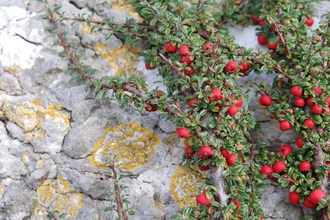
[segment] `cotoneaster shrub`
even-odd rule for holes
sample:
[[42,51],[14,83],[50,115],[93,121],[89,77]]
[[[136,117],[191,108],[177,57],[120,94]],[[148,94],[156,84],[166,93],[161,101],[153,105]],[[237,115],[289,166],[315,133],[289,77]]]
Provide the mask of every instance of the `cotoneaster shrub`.
[[[197,207],[184,207],[179,214],[171,216],[175,219],[262,219],[263,213],[260,203],[260,195],[265,184],[262,179],[271,178],[284,187],[290,187],[289,201],[296,205],[302,203],[308,208],[316,208],[321,211],[322,219],[328,219],[329,205],[328,193],[329,147],[330,96],[329,87],[329,28],[330,14],[324,15],[319,27],[313,32],[310,27],[313,23],[313,8],[310,1],[304,0],[291,1],[283,0],[238,1],[230,0],[219,1],[147,0],[130,0],[144,21],[139,23],[129,18],[125,24],[117,24],[111,18],[95,19],[93,15],[68,17],[59,12],[60,7],[50,5],[44,0],[47,12],[44,17],[50,21],[58,39],[55,43],[60,45],[65,49],[60,55],[70,62],[67,73],[74,72],[74,80],[83,79],[86,83],[86,90],[93,89],[97,97],[105,98],[108,91],[112,90],[115,97],[123,102],[123,106],[133,106],[146,112],[161,111],[176,124],[178,137],[191,139],[191,146],[181,150],[187,167],[198,167],[201,172],[209,171],[209,175],[199,187],[200,194],[196,197]],[[91,26],[91,31],[104,32],[109,39],[113,33],[124,34],[126,43],[132,46],[143,40],[146,45],[141,54],[145,59],[147,69],[158,68],[160,74],[168,91],[153,90],[149,91],[145,79],[134,76],[94,78],[94,74],[97,70],[86,66],[80,61],[81,56],[73,52],[71,44],[65,40],[66,30],[59,30],[58,22],[69,19],[75,22],[85,22]],[[252,73],[257,74],[276,74],[272,85],[250,81],[260,99],[260,108],[266,108],[278,122],[278,126],[284,132],[292,129],[299,135],[296,148],[280,142],[279,152],[268,152],[266,142],[255,142],[251,137],[251,133],[260,128],[253,117],[253,112],[247,109],[248,91],[243,91],[237,80]],[[229,33],[226,24],[256,25],[256,36],[254,40],[265,48],[254,50],[237,44]]]

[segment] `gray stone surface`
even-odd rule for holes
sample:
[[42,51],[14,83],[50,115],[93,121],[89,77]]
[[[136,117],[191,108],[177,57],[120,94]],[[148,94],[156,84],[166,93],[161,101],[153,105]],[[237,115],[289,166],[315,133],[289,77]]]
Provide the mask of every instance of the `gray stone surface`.
[[[38,192],[40,199],[54,200],[53,207],[75,213],[65,219],[115,219],[115,212],[104,212],[105,207],[114,204],[114,198],[108,198],[109,187],[113,186],[113,180],[105,173],[111,171],[93,162],[95,147],[102,145],[115,145],[117,141],[121,141],[121,148],[130,149],[136,144],[143,147],[130,156],[132,160],[140,157],[144,158],[143,163],[130,169],[126,168],[117,169],[123,178],[120,183],[128,187],[123,193],[131,203],[136,214],[129,219],[138,220],[170,219],[171,215],[178,213],[179,206],[170,188],[173,176],[182,160],[184,149],[183,140],[178,138],[174,124],[157,113],[140,112],[133,108],[125,108],[109,94],[106,100],[94,99],[92,92],[85,92],[83,81],[70,82],[72,75],[63,73],[67,67],[67,61],[59,58],[58,53],[63,50],[58,46],[52,47],[54,34],[43,30],[49,24],[40,18],[44,8],[39,2],[30,0],[0,0],[0,159],[0,220],[41,219],[44,215],[37,212],[37,207],[32,202],[33,195]],[[81,23],[72,27],[69,21],[61,23],[61,28],[69,30],[69,39],[77,43],[77,51],[86,53],[84,63],[100,70],[97,76],[112,75],[117,73],[116,66],[109,64],[111,57],[102,58],[96,51],[95,47],[103,43],[112,56],[117,52],[125,49],[120,38],[113,36],[107,41],[104,34],[91,35],[83,31]],[[303,207],[290,205],[287,198],[288,188],[283,189],[274,182],[268,182],[261,201],[265,211],[264,219],[291,220],[313,216],[314,212]],[[130,9],[130,5],[114,3],[118,1],[98,0],[93,1],[81,0],[50,0],[51,5],[55,3],[61,5],[68,15],[94,11],[100,16],[115,17],[115,21],[123,23],[128,16],[137,16]],[[290,132],[281,132],[272,116],[264,112],[255,99],[250,98],[249,108],[254,111],[257,121],[261,124],[262,130],[254,135],[255,140],[267,141],[271,150],[277,151],[282,143],[294,144],[294,134]],[[135,71],[145,78],[151,89],[157,88],[167,91],[156,70],[149,71],[145,69],[143,57],[136,57]],[[237,42],[248,47],[258,47],[255,38],[255,26],[240,27],[236,26],[229,29],[237,38]],[[149,149],[150,157],[146,159],[144,150],[150,145],[143,145],[142,139],[149,135],[139,130],[147,131],[158,136],[159,141],[153,150]],[[329,3],[322,1],[322,7],[316,13],[316,22]],[[134,129],[118,130],[120,125],[125,125],[134,122]],[[261,74],[258,80],[269,82],[273,77]],[[239,82],[247,88],[246,81],[256,76],[252,74]],[[109,129],[117,133],[125,133],[126,137],[108,134]],[[81,204],[80,208],[72,208],[73,204]],[[122,140],[127,137],[140,137],[140,140],[129,138]],[[106,156],[111,151],[107,147]],[[57,201],[65,206],[58,205]]]

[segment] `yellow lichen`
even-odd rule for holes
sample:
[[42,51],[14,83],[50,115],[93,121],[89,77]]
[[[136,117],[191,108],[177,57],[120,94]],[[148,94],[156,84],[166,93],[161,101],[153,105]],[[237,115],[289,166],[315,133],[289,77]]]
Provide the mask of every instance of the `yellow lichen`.
[[15,67],[10,67],[6,70],[11,73],[15,73],[19,71],[19,67],[17,66],[13,66]]
[[116,161],[121,164],[121,168],[131,170],[143,165],[149,163],[150,158],[154,155],[155,148],[159,143],[159,137],[151,132],[151,131],[142,127],[137,124],[133,123],[129,123],[127,124],[121,124],[116,128],[106,128],[104,135],[100,139],[95,145],[93,149],[93,153],[90,157],[92,164],[100,167],[105,168],[110,165],[109,160],[115,155],[117,155]]
[[2,186],[0,184],[0,194],[2,194],[3,190]]
[[24,164],[30,155],[30,152],[26,151],[26,152],[23,156],[21,160]]
[[130,4],[130,0],[109,0],[109,1],[112,5],[112,9],[115,10],[119,11],[123,11],[127,13],[133,18],[139,21],[140,21],[144,20],[139,16],[134,7]]
[[45,161],[38,160],[37,167],[39,167],[43,166],[44,162]]
[[124,45],[120,48],[115,50],[111,53],[108,48],[105,44],[100,43],[96,45],[94,49],[97,54],[101,56],[104,60],[108,61],[109,66],[110,66],[115,70],[117,75],[121,75],[124,73],[128,74],[126,75],[131,75],[136,74],[140,77],[142,76],[139,72],[136,67],[139,61],[138,60],[138,56],[131,52],[129,48],[125,45]]
[[181,209],[182,208],[186,206],[196,206],[196,202],[195,198],[197,194],[198,196],[197,186],[204,181],[202,175],[198,173],[183,166],[178,166],[178,167],[175,173],[172,177],[171,180],[170,189],[172,194],[174,198],[178,203]]
[[93,30],[93,32],[91,32],[92,26],[91,24],[90,26],[86,23],[82,25],[82,31],[83,33],[91,35],[96,36],[100,33],[97,32],[99,31]]
[[[82,193],[78,193],[70,189],[68,182],[62,178],[58,176],[58,178],[54,180],[45,180],[37,189],[38,196],[38,200],[45,205],[51,204],[51,210],[57,210],[61,213],[66,213],[71,219],[77,211],[82,208]],[[43,208],[39,207],[37,204],[34,213],[35,216],[46,216],[46,213]]]

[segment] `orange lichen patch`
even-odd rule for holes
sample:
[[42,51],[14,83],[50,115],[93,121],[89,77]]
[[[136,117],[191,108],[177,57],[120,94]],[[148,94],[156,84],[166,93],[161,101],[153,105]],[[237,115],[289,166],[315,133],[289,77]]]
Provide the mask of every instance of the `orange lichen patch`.
[[129,14],[131,17],[139,21],[140,23],[143,20],[138,14],[135,9],[130,3],[130,0],[110,0],[108,1],[112,4],[112,8],[113,10],[122,11]]
[[[77,211],[82,208],[82,193],[78,193],[69,188],[69,184],[62,178],[58,176],[58,178],[54,180],[45,180],[37,189],[38,197],[38,201],[46,206],[50,205],[52,210],[57,210],[61,213],[66,213],[71,219]],[[36,205],[34,213],[35,216],[45,217],[47,215],[43,208],[38,205]]]
[[2,186],[0,186],[0,194],[2,194],[3,190]]
[[137,124],[133,123],[129,123],[127,124],[121,124],[116,128],[107,128],[104,134],[101,138],[95,145],[93,149],[94,153],[90,157],[91,162],[95,165],[100,167],[105,168],[110,165],[109,161],[114,155],[118,155],[116,162],[121,165],[120,167],[127,170],[131,170],[143,165],[149,163],[150,158],[154,155],[155,148],[159,143],[159,137],[151,132],[150,130],[144,128]]
[[83,33],[95,36],[99,35],[99,32],[95,30],[92,31],[94,32],[91,32],[92,26],[93,28],[92,23],[90,26],[86,23],[82,25],[82,31]]
[[196,206],[196,202],[195,198],[198,193],[197,189],[198,185],[204,182],[203,176],[199,173],[192,170],[183,166],[178,166],[178,167],[171,179],[170,189],[174,198],[178,203],[181,209],[182,208],[186,206]]
[[115,70],[117,75],[121,75],[124,73],[128,74],[126,75],[131,75],[136,74],[141,77],[142,75],[136,68],[139,61],[138,60],[138,56],[131,52],[128,47],[124,45],[120,48],[113,51],[113,52],[109,51],[108,47],[104,44],[99,43],[94,48],[96,53],[101,56],[104,60],[108,61],[109,66],[110,66]]

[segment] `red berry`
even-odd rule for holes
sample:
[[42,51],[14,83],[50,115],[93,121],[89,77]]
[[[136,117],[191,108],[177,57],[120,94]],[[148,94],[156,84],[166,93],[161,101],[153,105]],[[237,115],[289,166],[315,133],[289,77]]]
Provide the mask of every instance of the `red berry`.
[[312,16],[307,16],[305,22],[304,23],[309,26],[312,26],[314,22],[314,20]]
[[228,114],[231,116],[233,116],[238,113],[238,107],[235,105],[231,105],[233,106],[230,106],[228,110]]
[[151,70],[155,69],[155,67],[151,67],[151,66],[150,62],[149,62],[145,64],[145,66],[147,70]]
[[285,164],[281,161],[277,161],[273,164],[273,168],[272,166],[274,172],[279,174],[284,171],[284,169],[288,168],[287,167],[286,164]]
[[305,100],[303,98],[299,97],[294,100],[294,105],[298,107],[304,107],[305,103]]
[[184,44],[179,48],[179,49],[178,53],[183,56],[185,56],[189,55],[190,51],[190,49],[188,45]]
[[282,156],[286,156],[285,157],[289,156],[292,151],[292,147],[289,145],[285,144],[281,146],[279,150],[279,154]]
[[169,41],[168,40],[165,44],[165,51],[168,53],[175,53],[177,50],[177,46],[175,45],[171,45],[173,44]]
[[315,124],[313,120],[311,119],[307,119],[302,123],[304,124],[308,127],[306,128],[313,129],[315,126]]
[[299,170],[303,172],[309,172],[311,168],[311,164],[307,161],[306,162],[305,160],[301,162],[299,166]]
[[205,44],[204,46],[203,44],[202,50],[206,53],[207,53],[206,57],[210,57],[213,50],[213,45],[209,44]]
[[273,100],[272,99],[269,95],[265,95],[265,94],[261,96],[260,101],[259,101],[261,105],[265,106],[269,106],[272,105]]
[[313,193],[312,191],[309,195],[309,199],[311,203],[312,201],[312,203],[317,205],[320,201],[321,198],[325,199],[326,197],[326,195],[323,190],[319,188],[320,189],[316,189]]
[[191,158],[194,154],[194,152],[192,150],[192,146],[187,146],[185,149],[185,153],[186,153],[188,158]]
[[187,56],[182,56],[180,60],[180,63],[186,63],[187,65],[191,65],[193,61],[193,59],[192,61],[189,55],[185,55]]
[[267,42],[267,48],[270,50],[276,51],[279,43],[280,42],[276,41],[272,44],[269,42]]
[[211,147],[207,145],[202,145],[204,146],[201,146],[197,153],[198,158],[200,158],[204,160],[208,158],[207,157],[211,156],[213,153],[213,151]]
[[228,159],[232,154],[229,153],[226,149],[222,149],[221,151],[221,155],[225,158]]
[[[241,99],[240,97],[235,105],[238,107],[242,107],[243,103],[242,97]],[[232,99],[233,103],[235,100],[236,99]]]
[[211,92],[212,96],[209,96],[208,98],[210,102],[213,102],[215,100],[223,100],[223,98],[222,93],[220,89],[215,89],[211,90]]
[[259,17],[257,16],[255,16],[251,14],[250,17],[253,22],[258,22],[259,21]]
[[289,130],[291,129],[291,125],[290,122],[289,122],[285,120],[279,122],[280,124],[280,128],[282,131]]
[[231,74],[236,72],[238,67],[236,63],[237,62],[232,61],[229,61],[226,65],[225,69],[226,69],[227,72]]
[[193,105],[195,104],[193,103],[198,103],[198,98],[193,98],[189,100],[188,105],[193,109],[197,107]]
[[147,102],[145,107],[144,107],[147,112],[154,112],[158,110],[158,106],[155,104],[149,104]]
[[157,92],[156,92],[158,95],[165,94],[165,92],[161,90],[157,90]]
[[313,97],[314,96],[309,96],[306,102],[310,107],[314,106],[316,104],[312,101]]
[[293,204],[299,205],[300,204],[299,197],[299,192],[298,194],[296,190],[293,190],[295,191],[290,192],[289,197],[289,201]]
[[313,208],[318,204],[315,204],[309,201],[308,198],[305,198],[303,202],[303,205],[308,208]]
[[258,34],[258,38],[257,39],[259,44],[264,45],[266,45],[268,42],[268,36],[264,34],[266,33],[261,32]]
[[325,100],[330,108],[330,96],[329,98],[325,98],[327,99]]
[[296,143],[299,148],[302,148],[304,144],[303,142],[303,138],[302,137],[298,137],[296,140]]
[[231,154],[227,159],[227,163],[230,165],[234,165],[236,162],[236,158],[237,158],[235,154]]
[[192,76],[194,73],[194,69],[190,67],[183,69],[183,72],[186,73],[188,73],[186,74],[190,77],[192,77]]
[[188,138],[189,136],[189,132],[188,128],[181,127],[183,128],[176,128],[176,130],[178,134],[179,137],[184,138]]
[[290,92],[294,95],[298,97],[301,96],[303,91],[301,89],[298,85],[293,86],[290,90]]
[[268,165],[263,165],[261,168],[260,173],[266,175],[268,176],[266,177],[270,177],[273,172],[273,168]]
[[320,105],[314,105],[311,109],[312,112],[316,114],[322,114],[323,109],[322,108]]
[[235,204],[237,210],[238,208],[239,210],[240,205],[241,205],[239,201],[235,200],[233,203]]
[[258,24],[259,24],[260,27],[264,26],[266,24],[264,19],[260,20]]
[[270,29],[272,32],[275,32],[275,25],[273,23]]
[[313,88],[314,94],[319,95],[323,92],[322,88],[316,87],[318,88],[314,88],[314,90]]
[[248,71],[251,66],[249,62],[243,62],[245,63],[241,62],[239,64],[240,70],[239,71],[244,74],[245,77],[247,71]]
[[198,169],[201,171],[206,171],[210,169],[210,166],[208,165],[204,166],[202,166]]
[[208,205],[211,203],[210,199],[207,198],[206,193],[202,193],[202,194],[196,196],[196,202],[199,204],[207,206]]

